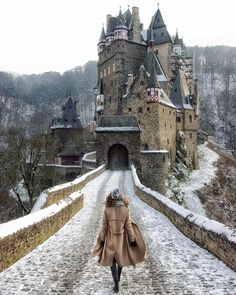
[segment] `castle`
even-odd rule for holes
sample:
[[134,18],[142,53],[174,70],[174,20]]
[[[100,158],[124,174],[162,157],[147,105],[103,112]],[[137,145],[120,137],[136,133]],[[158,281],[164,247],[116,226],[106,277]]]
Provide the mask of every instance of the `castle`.
[[161,192],[165,192],[165,179],[170,165],[174,166],[176,159],[176,140],[179,133],[184,136],[187,155],[192,161],[193,169],[198,169],[197,144],[198,119],[199,111],[199,99],[198,82],[193,76],[193,59],[188,53],[182,39],[180,39],[177,32],[173,40],[168,32],[161,13],[159,7],[152,18],[148,29],[144,30],[139,18],[139,8],[133,7],[131,12],[129,8],[125,13],[119,12],[118,16],[107,15],[106,28],[103,27],[98,45],[98,79],[97,83],[98,93],[96,102],[97,120],[96,136],[97,154],[97,165],[104,163],[109,169],[127,168],[134,164],[141,178],[145,180],[145,184]]

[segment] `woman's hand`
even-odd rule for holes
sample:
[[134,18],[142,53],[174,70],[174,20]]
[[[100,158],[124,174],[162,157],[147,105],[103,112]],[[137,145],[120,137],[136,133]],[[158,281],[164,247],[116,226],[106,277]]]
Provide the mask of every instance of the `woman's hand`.
[[104,247],[105,241],[101,241],[100,243],[102,247]]
[[134,247],[138,244],[137,243],[134,239],[134,241],[130,242],[131,246]]

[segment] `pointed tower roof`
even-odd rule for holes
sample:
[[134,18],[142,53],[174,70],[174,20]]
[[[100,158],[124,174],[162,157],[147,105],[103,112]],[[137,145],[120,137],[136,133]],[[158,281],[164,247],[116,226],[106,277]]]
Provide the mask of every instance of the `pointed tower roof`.
[[132,19],[132,14],[129,8],[129,5],[128,8],[123,15],[123,16],[125,20],[126,25],[129,29]]
[[71,96],[69,96],[66,103],[65,104],[63,108],[62,121],[65,127],[70,128],[79,128],[83,127],[81,125],[80,119],[76,111],[76,107],[73,101],[72,100]]
[[160,88],[160,86],[158,82],[156,70],[156,68],[154,62],[153,65],[151,69],[150,76],[148,80],[148,83],[147,88]]
[[159,7],[158,9],[154,16],[153,21],[153,29],[160,28],[164,26],[165,26],[165,24],[161,13]]
[[174,40],[174,45],[181,45],[180,42],[179,35],[178,37],[178,32],[176,29],[176,34]]
[[127,28],[126,24],[125,19],[121,11],[121,10],[120,8],[119,14],[117,18],[117,23],[116,28],[124,28],[128,29]]
[[183,71],[179,69],[177,73],[176,77],[174,81],[170,96],[170,98],[173,103],[177,108],[178,109],[193,109],[189,101],[189,95],[190,95],[186,80],[185,75]]
[[[169,42],[173,43],[172,39],[169,33],[168,32],[162,16],[159,7],[158,9],[154,16],[153,16],[148,30],[147,39],[148,43],[151,38],[151,33],[153,33],[154,40],[154,41],[156,44],[169,43]],[[152,31],[153,29],[153,32]]]
[[105,30],[104,31],[104,26],[103,26],[100,37],[99,42],[100,43],[104,41],[105,41],[106,37]]

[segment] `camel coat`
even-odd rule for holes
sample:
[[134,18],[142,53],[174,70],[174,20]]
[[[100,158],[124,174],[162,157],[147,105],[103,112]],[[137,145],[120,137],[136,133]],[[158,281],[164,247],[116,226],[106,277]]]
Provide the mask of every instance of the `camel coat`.
[[[123,205],[119,207],[105,207],[103,215],[103,219],[100,231],[94,248],[92,252],[92,256],[99,256],[99,264],[103,266],[111,266],[114,258],[115,258],[119,266],[123,267],[131,265],[135,266],[135,264],[144,261],[146,257],[146,246],[138,227],[135,223],[131,222],[130,213],[128,208]],[[132,247],[129,243],[136,240],[138,246]],[[105,241],[104,247],[101,246],[101,241]]]

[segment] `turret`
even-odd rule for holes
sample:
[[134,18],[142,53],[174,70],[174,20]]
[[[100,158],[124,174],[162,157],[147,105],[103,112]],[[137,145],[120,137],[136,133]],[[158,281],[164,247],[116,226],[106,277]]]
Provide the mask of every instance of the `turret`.
[[106,45],[106,37],[105,33],[104,26],[103,26],[99,41],[98,46],[98,54],[101,53]]
[[120,10],[117,21],[117,24],[114,31],[114,40],[118,39],[127,40],[128,40],[128,29],[125,23],[125,20],[123,15],[121,11],[122,10]]
[[160,100],[160,92],[161,88],[158,82],[157,78],[157,74],[156,72],[154,62],[151,69],[151,72],[148,80],[148,84],[146,89],[147,93],[147,103],[152,103],[159,102]]

